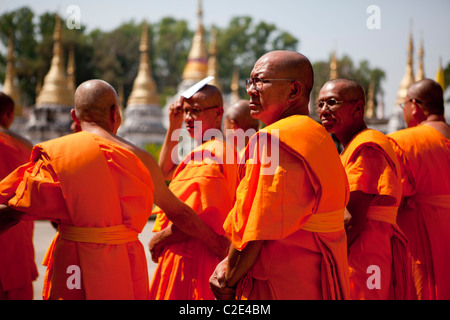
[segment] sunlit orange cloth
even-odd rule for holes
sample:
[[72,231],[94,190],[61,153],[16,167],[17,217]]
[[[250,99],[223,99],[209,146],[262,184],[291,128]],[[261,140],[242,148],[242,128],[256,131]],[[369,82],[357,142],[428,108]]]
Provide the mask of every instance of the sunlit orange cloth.
[[[396,223],[396,219],[398,208],[401,198],[401,180],[399,164],[395,153],[387,137],[380,132],[372,129],[367,129],[356,135],[341,153],[341,159],[347,174],[349,182],[350,191],[361,191],[374,196],[371,202],[367,215],[368,219],[363,230],[349,248],[350,290],[352,299],[377,300],[395,299],[399,300],[412,299],[413,285],[410,267],[410,256],[406,237]],[[379,281],[380,287],[368,286],[368,282]],[[376,275],[370,271],[373,266],[378,267]],[[377,280],[368,279],[375,276]]]
[[[2,234],[0,236],[0,291],[6,292],[12,290],[30,286],[37,277],[38,273],[34,258],[33,235],[34,223],[31,221],[22,221]],[[21,165],[27,163],[30,159],[31,151],[20,142],[5,133],[0,132],[0,181]],[[33,299],[22,291],[25,296],[15,297],[18,299]]]
[[264,240],[264,244],[254,265],[238,284],[237,299],[349,299],[349,289],[346,238],[344,227],[344,211],[349,195],[347,179],[336,148],[330,136],[322,126],[306,116],[291,116],[266,127],[253,136],[247,147],[248,159],[242,172],[242,178],[236,193],[236,202],[223,227],[230,236],[235,249],[242,250],[249,241]]
[[[221,235],[225,234],[222,225],[228,213],[231,209],[234,201],[237,178],[237,153],[235,149],[226,149],[226,144],[217,140],[207,142],[193,150],[178,166],[169,187],[174,194],[192,208],[208,226]],[[166,300],[190,300],[209,299],[213,301],[214,297],[209,286],[209,278],[221,259],[215,255],[199,240],[190,238],[184,242],[168,245],[159,259],[151,284],[151,299]],[[156,207],[152,212],[158,214],[154,228],[155,232],[162,230],[171,223],[160,208]],[[226,152],[233,152],[232,162],[227,163]]]
[[[87,228],[105,228],[123,225],[137,233],[142,231],[150,215],[153,198],[153,185],[149,171],[139,159],[131,152],[102,137],[86,132],[81,132],[36,145],[33,150],[31,162],[19,168],[0,184],[0,202],[4,203],[9,199],[8,205],[21,211],[25,211],[29,219],[48,219],[63,225]],[[149,280],[145,252],[141,242],[134,239],[122,244],[111,244],[83,242],[62,239],[58,233],[51,244],[44,261],[47,266],[47,272],[44,284],[44,299],[149,299]],[[81,269],[81,289],[69,289],[67,283],[70,274],[67,268],[74,265]]]
[[433,128],[426,125],[419,126],[398,131],[389,135],[400,162],[402,171],[403,193],[404,198],[399,210],[397,219],[398,223],[408,238],[411,254],[413,258],[413,273],[418,299],[450,299],[450,273],[448,269],[450,262],[450,178],[450,141]]

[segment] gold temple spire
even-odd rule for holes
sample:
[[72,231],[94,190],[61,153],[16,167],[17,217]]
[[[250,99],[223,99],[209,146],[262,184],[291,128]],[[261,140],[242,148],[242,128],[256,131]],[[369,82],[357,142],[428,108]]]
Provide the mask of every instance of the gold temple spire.
[[418,71],[416,76],[415,81],[419,81],[424,79],[425,77],[424,66],[423,62],[424,52],[423,42],[423,38],[422,36],[418,54],[419,59]]
[[374,91],[374,82],[371,78],[369,85],[369,89],[368,90],[366,108],[365,113],[365,117],[368,119],[372,119],[375,115],[375,110]]
[[148,27],[146,22],[144,22],[141,36],[141,40],[139,49],[140,53],[140,62],[137,76],[133,84],[132,91],[127,101],[127,105],[160,105],[160,101],[159,97],[157,93],[157,87],[155,82],[151,74],[151,68],[149,55]]
[[74,50],[73,46],[72,46],[69,51],[67,68],[67,72],[68,86],[70,91],[74,94],[76,89],[75,66],[75,57]]
[[336,51],[334,50],[332,53],[331,57],[330,66],[330,80],[339,78],[338,77],[338,73],[337,68],[338,64],[336,55]]
[[215,86],[220,90],[222,91],[222,88],[218,72],[218,64],[217,55],[218,51],[216,38],[217,34],[217,30],[213,27],[212,31],[211,32],[211,40],[209,48],[208,70],[208,76],[214,76],[214,78],[210,83],[210,84]]
[[231,97],[230,104],[231,104],[240,100],[239,89],[239,68],[236,66],[233,71],[231,87]]
[[409,87],[414,83],[413,61],[413,43],[412,34],[411,32],[409,37],[408,54],[408,59],[405,72],[398,91],[396,103],[398,105],[402,103]]
[[198,0],[198,28],[194,36],[192,44],[191,49],[188,56],[188,60],[183,73],[182,78],[184,80],[193,80],[198,81],[206,77],[208,72],[208,55],[204,39],[204,29],[202,19],[203,14],[202,9],[201,0]]
[[68,86],[65,68],[64,68],[62,47],[61,44],[62,37],[61,20],[57,14],[56,19],[54,35],[53,56],[49,71],[45,77],[43,85],[36,100],[36,105],[38,108],[43,105],[50,105],[73,106],[73,95]]
[[6,67],[5,80],[3,86],[3,92],[9,96],[14,101],[15,107],[14,111],[15,115],[22,115],[22,106],[20,101],[20,97],[19,90],[15,82],[15,77],[16,75],[14,63],[14,47],[13,34],[13,30],[10,30],[9,39],[7,58],[7,63]]

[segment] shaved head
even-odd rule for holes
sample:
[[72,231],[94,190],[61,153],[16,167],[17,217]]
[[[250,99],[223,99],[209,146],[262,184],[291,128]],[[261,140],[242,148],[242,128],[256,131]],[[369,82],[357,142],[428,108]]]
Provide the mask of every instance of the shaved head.
[[198,91],[189,99],[186,101],[193,100],[199,101],[203,101],[207,104],[205,105],[214,106],[218,106],[223,107],[223,100],[222,95],[219,89],[212,85],[208,85],[208,84],[204,86]]
[[114,107],[117,107],[117,94],[113,87],[108,83],[102,80],[96,79],[92,80],[89,80],[81,84],[77,89],[75,93],[75,111],[77,118],[81,121],[86,121],[99,123],[107,123],[110,112]]
[[422,107],[428,114],[444,115],[444,97],[442,87],[435,81],[431,79],[424,79],[411,85],[409,89],[407,94],[411,99],[415,99],[420,102]]
[[229,106],[226,112],[225,117],[226,121],[233,121],[237,127],[243,129],[244,131],[249,129],[253,129],[257,131],[259,127],[259,121],[250,116],[249,101],[247,100],[239,100],[239,101]]
[[365,94],[364,90],[361,85],[357,82],[353,80],[341,78],[333,79],[326,82],[323,87],[324,89],[328,86],[333,86],[339,88],[339,92],[342,98],[346,100],[361,100],[365,105]]
[[310,93],[312,89],[314,81],[314,75],[312,66],[308,58],[302,54],[294,51],[276,50],[265,54],[259,59],[255,65],[259,63],[265,63],[269,62],[268,67],[277,71],[279,78],[294,79],[299,81],[303,86],[302,95],[309,98]]

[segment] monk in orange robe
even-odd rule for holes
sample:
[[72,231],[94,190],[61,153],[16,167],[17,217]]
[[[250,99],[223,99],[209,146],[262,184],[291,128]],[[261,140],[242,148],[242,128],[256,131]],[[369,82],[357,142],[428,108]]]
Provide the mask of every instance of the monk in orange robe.
[[442,88],[435,80],[426,79],[413,84],[408,90],[402,106],[404,118],[408,128],[388,135],[398,156],[402,172],[403,198],[399,210],[397,221],[408,237],[411,254],[413,258],[413,272],[418,298],[422,300],[450,299],[450,273],[448,269],[450,262],[450,127],[445,121],[443,94]]
[[340,157],[349,181],[350,199],[347,207],[350,217],[347,227],[349,268],[350,268],[350,294],[352,299],[361,300],[412,299],[413,285],[409,266],[410,258],[406,237],[398,226],[396,220],[397,213],[401,198],[401,180],[399,163],[387,137],[379,131],[368,129],[364,119],[365,95],[361,86],[356,81],[345,79],[337,79],[326,82],[319,93],[317,109],[321,122],[328,132],[334,134],[344,147]]
[[109,84],[101,80],[89,80],[78,87],[75,93],[75,108],[71,113],[73,120],[82,128],[81,132],[38,144],[33,149],[30,162],[18,168],[0,183],[0,229],[4,229],[19,219],[47,219],[58,223],[58,232],[47,253],[44,263],[47,267],[43,295],[44,299],[149,299],[149,282],[145,251],[138,237],[150,216],[153,201],[166,210],[166,214],[185,232],[193,236],[198,236],[210,242],[211,249],[222,252],[223,244],[221,239],[195,215],[191,209],[175,197],[168,189],[157,163],[150,154],[115,135],[121,122],[116,92]]
[[237,189],[235,205],[229,214],[224,226],[232,241],[229,254],[216,268],[210,279],[210,285],[217,299],[349,299],[348,270],[344,213],[348,198],[348,182],[337,151],[331,137],[322,126],[307,116],[310,92],[313,85],[313,71],[309,60],[300,53],[287,51],[272,51],[262,56],[256,63],[247,82],[247,92],[250,97],[251,115],[267,125],[249,140],[246,150],[246,161],[240,170],[241,180]]
[[[34,223],[31,221],[22,221],[0,236],[0,300],[33,300],[33,282],[37,277],[38,273],[34,259],[33,235]],[[31,154],[32,143],[9,129],[14,119],[14,101],[7,95],[0,91],[0,181],[4,178],[19,166],[28,162]]]
[[259,121],[250,115],[249,100],[238,100],[238,101],[229,106],[225,112],[224,119],[224,127],[227,143],[235,145],[238,150],[240,159],[239,158],[239,163],[244,163],[245,148],[251,138],[259,129]]
[[[223,112],[222,94],[215,86],[206,85],[188,99],[182,98],[170,106],[169,111],[170,123],[161,152],[159,162],[166,179],[170,181],[169,189],[181,200],[191,207],[207,225],[219,235],[224,236],[223,224],[233,205],[237,179],[237,154],[236,149],[225,144],[220,130]],[[202,242],[197,239],[181,235],[177,236],[172,233],[170,222],[162,208],[156,207],[152,212],[158,214],[153,231],[158,232],[149,244],[153,259],[158,262],[150,287],[151,299],[166,300],[213,300],[214,297],[209,287],[209,278],[215,267],[227,255],[218,256],[213,252]],[[178,140],[173,138],[174,132],[180,129],[183,120],[191,137],[195,139],[198,146],[191,152],[178,164],[173,156],[173,150],[177,148]],[[170,237],[163,236],[170,230]],[[231,157],[227,157],[227,153],[231,153]],[[164,251],[159,252],[158,247]]]

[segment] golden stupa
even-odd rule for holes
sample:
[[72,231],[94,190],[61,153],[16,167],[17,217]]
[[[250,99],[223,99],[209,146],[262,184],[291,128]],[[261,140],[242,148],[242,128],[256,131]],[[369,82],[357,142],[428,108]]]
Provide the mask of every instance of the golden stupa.
[[49,71],[45,77],[43,85],[36,99],[36,107],[38,108],[45,105],[73,106],[73,94],[69,88],[67,80],[66,71],[64,67],[62,47],[61,45],[62,35],[61,21],[60,17],[56,14],[56,21],[54,33],[53,57]]
[[216,38],[217,34],[217,30],[213,27],[211,34],[211,39],[209,49],[208,70],[207,76],[214,76],[214,78],[209,84],[216,86],[218,89],[222,91],[222,87],[220,81],[218,71],[218,62],[217,55],[218,51]]
[[408,59],[405,72],[398,91],[396,103],[397,105],[402,104],[407,93],[408,88],[413,84],[415,80],[414,76],[413,67],[413,42],[412,35],[411,32],[409,37],[408,54]]
[[14,53],[13,32],[11,29],[9,36],[9,40],[7,58],[7,62],[6,69],[5,78],[3,86],[3,92],[9,96],[14,101],[15,107],[14,111],[15,115],[22,115],[22,107],[20,99],[20,95],[19,90],[15,82],[15,78]]
[[157,92],[157,88],[156,83],[152,76],[149,55],[148,27],[146,22],[144,22],[141,36],[141,40],[139,49],[140,53],[140,62],[137,76],[134,81],[131,94],[130,95],[127,102],[127,106],[132,105],[160,105],[160,100]]
[[370,119],[374,118],[375,114],[374,87],[374,82],[371,78],[369,85],[369,87],[367,95],[367,101],[365,109],[365,118]]
[[333,51],[331,56],[330,67],[330,80],[339,78],[338,77],[338,70],[337,72],[338,64],[336,54],[336,53],[337,52]]
[[183,80],[190,80],[199,81],[207,77],[208,73],[208,55],[205,43],[204,36],[204,29],[202,19],[202,11],[201,0],[198,0],[198,28],[194,36],[193,41],[188,57],[187,63],[183,72],[182,77]]
[[232,104],[240,100],[239,87],[239,68],[236,66],[233,71],[231,86],[231,93],[230,104]]
[[422,38],[420,45],[418,53],[419,60],[418,70],[416,76],[415,81],[419,81],[424,79],[425,78],[424,65],[423,61],[424,55],[423,39]]
[[76,70],[75,63],[75,54],[73,46],[72,46],[69,51],[67,67],[67,75],[68,87],[72,94],[74,94],[76,89],[76,85],[75,68]]

